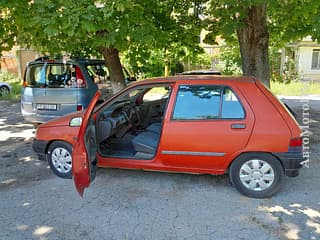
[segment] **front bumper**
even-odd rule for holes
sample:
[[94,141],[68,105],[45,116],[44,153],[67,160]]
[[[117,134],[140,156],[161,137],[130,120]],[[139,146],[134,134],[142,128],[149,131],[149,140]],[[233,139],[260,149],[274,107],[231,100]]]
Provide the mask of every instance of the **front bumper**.
[[46,150],[48,143],[47,141],[33,139],[32,147],[34,152],[37,154],[39,160],[47,161],[46,160]]
[[295,177],[299,175],[299,169],[303,166],[303,162],[306,160],[303,157],[303,153],[299,151],[300,152],[291,152],[273,153],[273,154],[280,159],[281,162],[284,167],[286,175],[289,177]]

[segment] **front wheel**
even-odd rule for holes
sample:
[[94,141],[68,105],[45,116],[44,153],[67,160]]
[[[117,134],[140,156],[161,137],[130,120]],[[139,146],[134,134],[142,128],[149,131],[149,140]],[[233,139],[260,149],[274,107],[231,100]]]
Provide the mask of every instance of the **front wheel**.
[[284,172],[283,168],[281,164],[278,159],[273,156],[269,154],[263,153],[251,153],[249,154],[245,154],[235,159],[229,169],[229,173],[230,179],[232,183],[238,191],[245,195],[249,197],[258,198],[267,198],[272,196],[279,191],[283,180]]
[[9,94],[10,90],[9,88],[5,86],[1,86],[0,89],[0,96],[5,96]]
[[48,163],[53,172],[58,176],[62,178],[72,178],[72,146],[68,143],[61,141],[55,141],[49,146],[47,155],[48,161]]

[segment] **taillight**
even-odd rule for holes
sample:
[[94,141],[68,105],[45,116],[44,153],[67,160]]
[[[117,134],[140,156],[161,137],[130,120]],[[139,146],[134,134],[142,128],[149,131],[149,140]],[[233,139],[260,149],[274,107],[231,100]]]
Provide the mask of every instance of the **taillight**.
[[77,85],[79,88],[83,88],[86,87],[86,83],[84,79],[84,77],[82,73],[80,68],[78,67],[77,66],[75,70],[76,74],[76,77]]
[[28,85],[29,84],[25,81],[23,81],[22,84],[23,87],[27,87]]
[[302,146],[303,142],[303,141],[302,137],[297,137],[299,138],[292,138],[290,141],[290,142],[289,146],[292,147],[298,147]]
[[78,110],[76,111],[82,111],[83,110],[83,106],[81,105],[77,105],[76,109]]

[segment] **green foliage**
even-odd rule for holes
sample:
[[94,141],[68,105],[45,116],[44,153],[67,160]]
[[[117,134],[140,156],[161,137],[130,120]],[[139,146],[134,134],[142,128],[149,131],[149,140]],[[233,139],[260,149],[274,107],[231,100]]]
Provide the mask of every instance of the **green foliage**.
[[198,45],[200,32],[203,27],[200,17],[204,0],[165,0],[161,1],[153,0],[99,0],[95,1],[81,0],[42,0],[30,1],[12,0],[5,2],[0,2],[0,7],[4,5],[7,12],[4,19],[9,23],[5,26],[13,26],[12,33],[17,43],[24,47],[31,47],[39,51],[53,55],[63,52],[67,52],[74,56],[92,56],[101,57],[103,49],[110,48],[115,49],[122,53],[126,51],[124,55],[130,57],[129,61],[134,69],[144,72],[149,76],[163,75],[164,64],[169,64],[173,72],[179,71],[180,61],[185,58],[191,57],[202,52]]
[[272,0],[267,1],[263,0],[247,0],[243,1],[233,0],[219,0],[221,1],[210,0],[206,15],[210,17],[206,20],[208,23],[207,28],[211,33],[207,35],[206,42],[214,44],[216,35],[226,39],[227,42],[234,41],[235,37],[234,32],[243,26],[243,20],[246,15],[246,11],[250,6],[267,2],[268,28],[271,46],[282,46],[288,42],[297,40],[307,36],[311,36],[315,39],[320,39],[320,14],[320,1],[310,0],[290,0],[286,1]]
[[170,75],[174,75],[181,72],[188,70],[195,69],[209,69],[211,66],[211,57],[205,53],[204,53],[202,49],[198,49],[198,51],[194,52],[188,51],[186,47],[176,48],[177,49],[172,48],[171,51],[161,50],[151,50],[135,52],[126,51],[124,59],[125,64],[131,66],[133,72],[134,72],[142,77],[140,78],[163,76],[166,63],[169,67],[170,71]]
[[282,71],[284,72],[280,72],[281,58],[281,52],[279,52],[279,48],[275,47],[270,47],[269,50],[270,57],[271,75],[271,81],[276,82],[286,83],[290,83],[292,81],[298,81],[300,80],[299,75],[296,68],[296,64],[294,59],[294,55],[295,55],[294,49],[290,48],[285,48],[287,58],[284,64]]
[[[296,41],[307,36],[312,36],[313,40],[320,40],[320,18],[319,14],[320,10],[320,1],[310,0],[290,0],[286,1],[272,0],[268,1],[262,0],[246,0],[242,1],[234,0],[219,0],[221,1],[210,0],[206,12],[207,29],[209,33],[206,37],[205,42],[213,44],[217,36],[221,36],[228,43],[228,47],[230,43],[235,48],[239,44],[235,42],[236,37],[245,25],[246,21],[246,17],[249,9],[260,4],[267,4],[267,28],[261,36],[261,43],[265,43],[269,40],[269,46],[275,49],[282,47],[287,43]],[[294,78],[296,73],[293,69],[289,67],[290,71],[285,71],[285,74],[279,72],[279,62],[272,60],[270,64],[271,74],[276,79],[287,82]],[[232,56],[222,56],[226,60],[225,73],[235,73],[234,66],[239,67],[240,65],[233,63],[238,63],[233,54],[227,48],[227,52]],[[246,56],[245,63],[243,64],[245,72],[250,72],[251,63],[246,60],[250,59],[254,61],[254,57],[247,55],[249,51],[244,51],[241,55]],[[267,50],[266,48],[267,44],[261,49],[262,44],[253,45],[256,50]],[[241,44],[259,43],[259,39],[252,39]],[[264,69],[268,69],[265,63],[260,66],[252,67],[253,71],[260,68]],[[270,51],[271,57],[276,56],[275,52]],[[264,75],[266,83],[269,77]],[[264,27],[262,23],[260,27]]]
[[270,34],[270,45],[273,46],[281,47],[289,42],[293,42],[299,40],[304,37],[308,36],[312,36],[313,40],[320,40],[320,24],[319,26],[320,18],[319,14],[320,10],[320,1],[310,0],[293,0],[285,1],[271,0],[268,4],[268,15],[269,17],[268,26]]
[[225,63],[223,64],[225,65],[221,66],[222,70],[222,73],[226,75],[240,75],[242,74],[241,65],[241,60],[239,46],[237,45],[233,45],[229,44],[224,47],[223,46],[222,52],[220,56],[221,60]]
[[5,4],[9,10],[5,18],[9,22],[16,28],[12,31],[17,37],[17,42],[23,46],[33,47],[44,52],[57,53],[63,51],[78,55],[94,54],[99,55],[101,47],[112,47],[117,49],[121,52],[128,49],[132,44],[137,48],[149,48],[162,49],[174,42],[184,45],[188,47],[193,47],[198,41],[199,32],[201,28],[198,16],[188,13],[188,9],[194,6],[193,1],[181,0],[176,1],[172,0],[158,1],[152,0],[119,0],[115,1],[103,0],[98,1],[78,0],[72,0],[68,1],[62,0],[48,0],[28,1],[13,0]]
[[0,57],[2,52],[2,51],[6,51],[11,49],[14,43],[15,38],[15,34],[17,31],[16,27],[13,23],[12,25],[13,19],[13,18],[9,11],[9,9],[5,7],[4,3],[0,2],[1,3],[0,7],[2,7],[0,11]]

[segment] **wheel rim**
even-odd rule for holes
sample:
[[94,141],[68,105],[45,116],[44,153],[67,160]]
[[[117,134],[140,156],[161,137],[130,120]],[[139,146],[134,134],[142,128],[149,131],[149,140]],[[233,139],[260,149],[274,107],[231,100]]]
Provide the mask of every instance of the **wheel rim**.
[[67,173],[71,171],[72,167],[72,157],[68,150],[65,149],[65,148],[57,147],[59,148],[55,148],[52,152],[51,157],[53,165],[56,170],[61,173]]
[[9,92],[9,90],[5,87],[1,87],[0,90],[0,96],[4,96],[8,94]]
[[239,174],[241,183],[247,188],[254,191],[262,191],[269,188],[272,184],[274,182],[275,176],[274,171],[270,164],[265,161],[257,159],[256,159],[251,160],[246,162],[241,166]]

